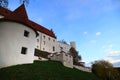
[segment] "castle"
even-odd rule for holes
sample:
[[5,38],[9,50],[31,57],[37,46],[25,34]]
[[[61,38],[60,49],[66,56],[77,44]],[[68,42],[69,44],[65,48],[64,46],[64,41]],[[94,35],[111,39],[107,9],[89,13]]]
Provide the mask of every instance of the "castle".
[[[63,41],[57,41],[57,38],[53,31],[46,28],[30,20],[29,19],[26,12],[24,4],[22,4],[22,5],[13,11],[11,11],[7,9],[0,6],[0,68],[9,66],[19,64],[29,63],[33,63],[34,59],[35,48],[36,49],[40,49],[38,50],[45,51],[51,53],[52,53],[55,55],[52,55],[53,57],[48,56],[53,60],[58,58],[55,57],[59,54],[56,55],[54,53],[59,53],[62,51],[65,52],[60,54],[61,55],[64,57],[64,55],[67,62],[63,65],[65,65],[69,67],[73,67],[72,56],[68,55],[65,54],[68,53],[70,48],[73,47],[75,48],[75,42],[71,42],[70,45],[66,43]],[[63,62],[65,61],[60,59],[61,57],[59,57],[59,59]]]

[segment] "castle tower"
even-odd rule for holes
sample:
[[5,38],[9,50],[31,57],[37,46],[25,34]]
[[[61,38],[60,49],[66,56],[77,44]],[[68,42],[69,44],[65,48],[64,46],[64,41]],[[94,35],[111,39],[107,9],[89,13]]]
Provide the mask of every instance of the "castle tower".
[[70,44],[70,46],[76,49],[76,43],[73,41],[71,41]]

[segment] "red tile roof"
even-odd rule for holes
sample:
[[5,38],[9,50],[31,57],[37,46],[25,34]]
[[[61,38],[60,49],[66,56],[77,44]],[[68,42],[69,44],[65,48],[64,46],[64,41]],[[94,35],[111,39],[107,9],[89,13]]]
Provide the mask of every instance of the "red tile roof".
[[6,16],[7,15],[13,12],[9,10],[0,6],[0,15]]
[[49,30],[46,28],[28,19],[28,18],[25,8],[24,4],[23,4],[15,10],[13,11],[11,11],[2,7],[0,7],[0,15],[3,15],[5,20],[10,20],[19,22],[29,26],[33,29],[37,31],[39,31],[54,38],[56,38],[55,34],[50,30]]

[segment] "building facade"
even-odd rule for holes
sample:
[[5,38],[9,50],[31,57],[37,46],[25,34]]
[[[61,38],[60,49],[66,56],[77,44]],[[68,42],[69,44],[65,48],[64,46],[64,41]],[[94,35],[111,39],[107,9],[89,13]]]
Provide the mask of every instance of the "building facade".
[[[28,18],[24,4],[22,4],[22,5],[13,11],[11,11],[0,6],[0,41],[0,68],[3,67],[19,64],[29,63],[33,63],[34,59],[34,56],[35,48],[41,50],[41,51],[45,51],[50,53],[54,53],[58,52],[58,53],[62,51],[66,53],[68,53],[70,48],[73,47],[75,48],[75,43],[73,42],[70,43],[70,45],[62,41],[57,41],[57,38],[52,30],[50,30],[32,21]],[[68,63],[70,63],[70,64],[67,65],[73,65],[69,62],[68,60],[72,61],[70,56],[66,56],[66,55],[62,53],[63,58],[66,58],[67,60],[62,59],[64,60],[62,62],[66,65]]]
[[69,53],[70,48],[72,47],[76,49],[76,45],[74,41],[71,41],[70,44],[66,43],[63,39],[62,41],[57,41],[57,52],[65,51],[63,52],[68,53]]
[[52,53],[56,51],[55,50],[56,44],[55,46],[56,41],[56,37],[52,31],[47,29],[44,27],[28,19],[28,17],[25,8],[24,4],[22,5],[13,11],[11,11],[0,6],[0,39],[0,68],[3,67],[19,64],[29,63],[33,63],[34,59],[34,56],[35,48],[37,48],[41,50],[47,51]]
[[40,50],[52,53],[54,53],[58,51],[56,50],[57,48],[56,49],[57,45],[57,41],[56,38],[50,36],[45,34],[38,31],[39,35],[37,38],[37,44],[36,48]]
[[35,46],[36,41],[35,43],[36,38],[36,34],[34,30],[18,22],[14,22],[7,20],[2,20],[4,21],[0,21],[0,38],[1,36],[0,41],[0,67],[4,67],[18,64],[31,63],[33,63],[34,57],[32,56],[34,56],[33,52],[34,54],[34,49],[36,45]]

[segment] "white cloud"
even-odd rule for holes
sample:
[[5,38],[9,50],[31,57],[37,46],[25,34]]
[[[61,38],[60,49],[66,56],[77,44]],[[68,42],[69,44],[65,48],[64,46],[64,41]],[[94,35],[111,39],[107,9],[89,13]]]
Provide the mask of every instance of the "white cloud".
[[101,32],[96,32],[96,34],[97,36],[101,35]]
[[113,47],[113,44],[108,44],[110,45],[105,46],[107,45],[102,46],[102,49],[107,52],[110,53],[108,52],[112,51]]
[[114,65],[115,66],[114,64],[120,62],[120,50],[116,50],[112,49],[114,48],[113,44],[108,44],[110,45],[106,45],[102,46],[102,49],[104,49],[106,54],[105,58],[104,59],[108,61]]
[[111,58],[106,61],[108,61],[113,64],[119,62],[120,62],[120,59],[117,59]]
[[83,34],[86,35],[89,33],[85,31]]
[[120,62],[120,50],[117,51],[109,51],[109,53],[107,53],[107,57],[106,60],[113,64],[115,67],[116,65],[114,64]]
[[108,54],[108,56],[112,57],[113,56],[119,56],[120,55],[120,51],[110,51]]

